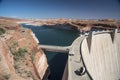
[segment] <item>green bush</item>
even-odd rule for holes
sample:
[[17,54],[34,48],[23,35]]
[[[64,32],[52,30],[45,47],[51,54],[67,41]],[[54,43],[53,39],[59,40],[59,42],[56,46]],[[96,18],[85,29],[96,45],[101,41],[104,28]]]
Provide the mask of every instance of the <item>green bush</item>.
[[19,56],[24,57],[26,52],[27,52],[27,49],[23,48],[19,48],[18,52],[19,54]]
[[6,31],[4,28],[0,27],[0,35],[4,34]]
[[33,52],[30,57],[31,57],[32,62],[35,63],[35,54]]
[[14,58],[15,60],[19,60],[20,58],[24,58],[25,56],[26,51],[27,53],[27,49],[23,48],[19,48],[17,52],[14,53]]
[[16,49],[19,45],[18,44],[18,42],[13,42],[11,46],[9,46],[9,48],[12,54],[14,55],[15,51],[16,53]]
[[8,80],[10,78],[10,74],[5,74],[4,77],[6,80]]
[[18,65],[15,61],[14,63],[14,68],[17,69],[18,69]]

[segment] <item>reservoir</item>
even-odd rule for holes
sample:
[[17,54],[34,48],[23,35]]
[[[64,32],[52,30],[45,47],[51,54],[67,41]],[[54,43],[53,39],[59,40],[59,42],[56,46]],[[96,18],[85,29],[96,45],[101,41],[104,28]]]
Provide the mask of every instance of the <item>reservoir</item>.
[[[79,32],[76,30],[69,29],[65,27],[65,29],[62,25],[63,28],[54,28],[57,26],[51,26],[53,27],[47,26],[35,26],[22,24],[23,27],[31,29],[35,34],[38,39],[40,43],[40,44],[49,45],[65,46],[67,46],[71,45],[74,40],[79,36]],[[67,62],[68,55],[63,53],[50,52],[46,52],[45,50],[45,53],[47,57],[48,62],[51,72],[50,80],[61,80],[63,75],[64,70],[66,62]]]

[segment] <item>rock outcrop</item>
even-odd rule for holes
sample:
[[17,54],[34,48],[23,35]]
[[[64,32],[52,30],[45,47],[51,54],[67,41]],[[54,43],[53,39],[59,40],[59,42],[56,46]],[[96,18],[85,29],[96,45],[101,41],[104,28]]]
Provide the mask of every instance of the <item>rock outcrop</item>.
[[[15,25],[14,27],[14,23],[9,22],[7,21],[2,21],[6,23],[4,23],[0,24],[0,26],[5,28],[7,32],[1,35],[0,36],[0,80],[42,80],[48,67],[46,55],[44,53],[38,46],[39,46],[38,41],[34,34],[31,30],[22,28],[20,25]],[[11,23],[11,25],[13,24],[12,28],[10,27],[8,23]],[[6,25],[3,25],[4,24]]]

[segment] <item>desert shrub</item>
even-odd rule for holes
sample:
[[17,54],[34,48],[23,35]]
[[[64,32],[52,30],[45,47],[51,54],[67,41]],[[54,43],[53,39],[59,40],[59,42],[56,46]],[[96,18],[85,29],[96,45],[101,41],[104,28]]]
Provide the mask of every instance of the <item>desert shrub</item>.
[[18,69],[18,65],[16,61],[14,61],[14,68],[17,69]]
[[4,76],[5,80],[9,80],[10,76],[10,74],[5,74]]
[[0,35],[4,34],[6,31],[4,28],[0,27]]
[[14,54],[14,58],[15,60],[19,60],[21,58],[25,58],[25,53],[27,53],[27,49],[25,48],[19,48],[18,51],[17,50]]
[[15,41],[15,42],[12,43],[10,47],[9,45],[9,48],[12,54],[14,55],[14,53],[15,53],[18,46],[20,46],[17,44],[19,43]]
[[38,80],[36,79],[35,78],[32,72],[30,71],[29,70],[27,74],[29,74],[26,76],[31,77],[32,77],[33,80]]
[[35,54],[33,53],[31,53],[31,56],[30,56],[33,63],[35,63]]
[[19,56],[24,57],[26,52],[27,52],[27,49],[25,48],[19,48],[18,50]]

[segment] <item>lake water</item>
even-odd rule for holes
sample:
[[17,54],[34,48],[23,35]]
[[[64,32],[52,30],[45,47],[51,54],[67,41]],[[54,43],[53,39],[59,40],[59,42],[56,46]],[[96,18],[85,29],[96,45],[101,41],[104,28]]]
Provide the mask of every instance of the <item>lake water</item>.
[[[22,24],[23,27],[28,28],[29,28],[34,32],[40,43],[40,44],[51,45],[66,46],[67,46],[71,45],[74,40],[75,39],[79,36],[79,32],[75,30],[68,29],[64,29],[56,28],[45,26],[35,26]],[[63,53],[50,52],[46,52],[45,50],[45,53],[47,57],[48,63],[51,71],[51,75],[50,80],[61,80],[63,75],[64,70],[66,62],[67,62],[68,55]]]

